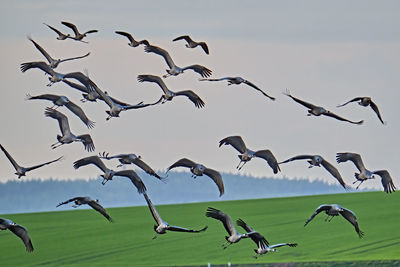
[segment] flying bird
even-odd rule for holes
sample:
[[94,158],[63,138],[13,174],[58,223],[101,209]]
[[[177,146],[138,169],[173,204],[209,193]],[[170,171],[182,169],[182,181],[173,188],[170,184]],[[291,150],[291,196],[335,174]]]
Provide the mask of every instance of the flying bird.
[[355,153],[346,152],[344,153],[337,153],[336,158],[336,162],[340,163],[348,161],[352,161],[356,167],[360,172],[361,173],[355,173],[355,175],[356,181],[352,183],[354,184],[357,182],[360,182],[356,189],[358,189],[361,184],[365,181],[369,179],[374,179],[374,173],[365,168],[364,164],[360,155]]
[[167,74],[163,76],[165,78],[172,75],[176,76],[184,72],[185,70],[190,69],[198,73],[203,77],[208,77],[211,75],[212,71],[205,67],[197,64],[188,66],[182,68],[177,66],[173,61],[171,57],[167,51],[159,47],[151,45],[149,45],[144,48],[145,52],[150,53],[154,53],[159,55],[163,57],[169,67],[170,68],[166,70]]
[[115,31],[115,33],[126,37],[128,38],[130,42],[127,44],[132,47],[137,47],[141,44],[143,44],[147,46],[151,44],[146,40],[136,41],[131,34],[126,32],[120,31]]
[[390,175],[388,171],[386,170],[377,170],[379,171],[374,171],[373,174],[379,175],[381,178],[381,182],[385,192],[387,193],[391,193],[395,191],[396,188]]
[[275,98],[270,96],[261,89],[249,81],[244,79],[241,77],[223,77],[225,78],[212,79],[202,78],[198,80],[201,81],[218,81],[227,80],[228,82],[228,86],[234,84],[238,85],[242,83],[244,83],[252,87],[263,94],[265,96],[272,100],[275,100]]
[[13,166],[16,171],[16,173],[15,173],[18,177],[19,178],[26,175],[26,172],[36,169],[41,167],[58,161],[62,159],[64,157],[60,157],[54,160],[50,161],[40,164],[30,167],[23,167],[19,165],[7,151],[0,143],[0,148],[4,153]]
[[43,100],[48,100],[52,102],[53,104],[54,105],[50,108],[56,108],[61,106],[65,106],[67,108],[77,116],[78,116],[85,125],[90,129],[94,127],[96,123],[92,121],[88,119],[88,118],[82,109],[77,105],[71,101],[65,96],[56,95],[50,94],[45,94],[34,96],[29,95],[31,94],[27,94],[26,99],[27,100],[37,100],[35,99]]
[[109,154],[105,152],[101,153],[103,154],[99,154],[100,158],[109,160],[114,159],[118,159],[121,164],[116,167],[122,167],[123,165],[134,164],[140,168],[148,174],[153,176],[162,181],[163,177],[161,177],[148,165],[142,160],[140,154],[138,157],[137,155],[132,153],[128,154],[118,154],[111,156],[109,156]]
[[329,205],[328,204],[324,204],[320,206],[319,206],[314,213],[306,222],[304,226],[305,226],[317,215],[324,210],[327,215],[328,215],[325,221],[328,221],[329,217],[332,217],[329,221],[330,222],[333,218],[335,216],[341,215],[354,226],[355,230],[360,238],[362,238],[364,234],[359,228],[356,216],[353,212],[345,208],[344,208],[337,204],[333,204]]
[[84,58],[90,55],[90,52],[82,56],[75,57],[71,58],[61,59],[54,59],[37,43],[30,37],[28,37],[28,38],[41,53],[47,60],[49,64],[50,68],[54,69],[62,62],[78,59]]
[[156,234],[153,238],[153,239],[157,238],[158,233],[159,234],[165,234],[167,230],[168,231],[184,232],[193,233],[199,233],[205,231],[208,227],[206,226],[200,230],[193,230],[176,226],[170,225],[162,219],[153,205],[147,194],[145,192],[144,196],[151,213],[153,217],[157,224],[158,225],[154,225],[154,229],[156,233]]
[[338,107],[342,107],[352,102],[357,102],[358,100],[358,104],[364,107],[370,106],[373,111],[375,112],[382,124],[386,124],[386,122],[384,122],[382,118],[377,105],[372,101],[371,97],[356,97],[343,104],[336,106]]
[[62,205],[67,204],[71,202],[74,202],[73,208],[76,208],[81,205],[86,204],[87,204],[92,208],[104,216],[109,222],[113,222],[112,218],[108,215],[105,209],[99,204],[99,200],[98,199],[94,200],[89,197],[75,197],[60,203],[55,207],[58,207]]
[[226,241],[227,242],[221,246],[225,249],[230,245],[238,242],[242,239],[244,238],[248,238],[251,234],[256,233],[254,232],[243,234],[239,234],[236,229],[232,220],[229,215],[226,214],[220,210],[210,207],[208,207],[206,213],[206,217],[210,217],[215,219],[221,221],[229,235],[230,236],[225,236]]
[[277,252],[276,248],[284,246],[295,247],[297,246],[297,243],[283,243],[272,245],[270,245],[263,235],[256,231],[242,220],[243,219],[238,219],[236,222],[238,226],[240,226],[248,233],[250,238],[255,242],[258,247],[258,248],[253,250],[257,253],[254,256],[254,258],[258,258],[260,256],[269,252]]
[[269,149],[263,150],[253,151],[247,148],[243,140],[240,136],[230,136],[223,139],[219,142],[219,148],[223,145],[230,145],[236,149],[236,150],[242,154],[238,155],[240,162],[236,168],[239,170],[249,161],[254,157],[262,158],[267,161],[268,165],[273,169],[274,174],[278,173],[280,169],[279,165],[275,157]]
[[187,90],[174,92],[168,89],[164,82],[160,77],[152,75],[138,75],[138,77],[137,78],[139,82],[152,82],[157,83],[162,90],[164,94],[161,97],[155,104],[161,102],[161,103],[165,103],[166,101],[170,101],[176,96],[185,96],[191,100],[197,108],[202,108],[205,104],[201,98],[191,90]]
[[26,228],[20,225],[15,223],[12,221],[8,219],[0,218],[0,230],[9,230],[12,232],[22,240],[26,248],[27,252],[33,252],[34,249],[30,238],[28,232]]
[[83,33],[80,33],[75,25],[71,23],[63,21],[62,24],[70,28],[74,31],[75,36],[71,36],[67,38],[75,39],[74,40],[83,42],[88,43],[86,42],[81,40],[85,37],[90,33],[95,33],[99,31],[97,30],[90,30]]
[[52,30],[58,34],[58,37],[55,39],[60,40],[64,40],[70,37],[70,34],[65,34],[61,32],[57,29],[45,23],[42,23],[47,26]]
[[297,160],[301,160],[306,159],[309,164],[309,168],[311,168],[314,166],[320,167],[322,165],[331,175],[337,179],[342,186],[342,187],[346,189],[348,187],[347,186],[344,181],[339,172],[332,164],[325,160],[322,156],[318,155],[300,155],[291,158],[287,160],[281,162],[278,164],[282,164]]
[[345,121],[354,124],[362,124],[364,120],[361,120],[357,122],[346,119],[341,117],[322,107],[314,105],[294,97],[287,91],[287,92],[283,93],[288,96],[294,100],[296,102],[308,108],[308,112],[307,116],[313,116],[311,115],[318,116],[323,115],[334,118],[341,121]]
[[94,155],[95,156],[89,156],[78,160],[73,163],[73,167],[76,169],[80,168],[80,167],[92,164],[99,168],[103,173],[104,174],[100,175],[103,179],[102,185],[103,184],[104,185],[108,180],[112,180],[112,178],[115,174],[117,172],[111,169],[107,168],[103,162],[98,156]]
[[194,48],[198,46],[202,46],[201,47],[208,56],[209,52],[209,49],[206,43],[204,42],[198,42],[194,41],[187,35],[182,35],[184,36],[180,36],[174,39],[173,40],[173,41],[184,40],[188,43],[184,45],[188,48]]
[[220,194],[220,198],[224,193],[224,186],[223,181],[221,175],[218,171],[208,168],[201,164],[196,163],[191,160],[186,158],[182,158],[173,164],[169,167],[168,166],[167,172],[174,168],[179,167],[185,167],[189,168],[192,173],[192,177],[195,178],[198,176],[202,176],[204,174],[210,177],[215,183],[218,187]]
[[46,108],[45,112],[45,116],[58,120],[59,125],[62,135],[57,135],[58,142],[51,145],[51,148],[54,149],[60,146],[65,144],[69,144],[73,142],[81,142],[84,146],[85,150],[89,152],[94,151],[95,147],[92,139],[89,134],[85,134],[77,136],[72,133],[69,126],[68,118],[63,114],[54,109]]

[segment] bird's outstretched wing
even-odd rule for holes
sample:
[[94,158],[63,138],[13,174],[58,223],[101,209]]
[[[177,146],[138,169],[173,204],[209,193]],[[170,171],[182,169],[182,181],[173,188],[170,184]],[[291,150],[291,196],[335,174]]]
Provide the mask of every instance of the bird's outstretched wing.
[[28,231],[23,226],[16,224],[15,225],[11,225],[8,229],[20,238],[23,242],[28,252],[32,252],[34,249],[30,238],[28,234]]
[[345,162],[349,160],[353,162],[358,170],[361,172],[365,171],[365,167],[363,163],[362,159],[360,155],[355,153],[346,152],[344,153],[337,153],[336,158],[337,163],[340,163]]
[[157,223],[159,225],[163,223],[163,221],[161,217],[158,213],[154,206],[153,205],[151,201],[145,192],[144,194],[143,194],[150,210],[153,217]]
[[89,202],[88,205],[93,208],[93,209],[97,211],[105,217],[109,222],[113,222],[112,218],[110,217],[106,211],[97,201],[93,200]]
[[275,157],[271,151],[267,149],[268,150],[260,150],[255,152],[254,155],[254,156],[265,159],[270,167],[273,169],[274,174],[278,173],[279,170],[280,172],[280,168],[278,163]]
[[343,104],[337,106],[337,107],[341,107],[346,105],[352,102],[356,102],[361,100],[364,98],[360,97],[355,97],[357,98],[354,98],[350,100]]
[[171,57],[167,51],[159,47],[151,45],[146,45],[144,49],[146,53],[154,53],[159,55],[163,57],[165,60],[170,69],[172,69],[175,65]]
[[89,93],[89,89],[86,87],[80,84],[75,83],[67,80],[64,80],[62,81],[71,87],[76,89],[80,91],[85,93]]
[[205,168],[204,173],[204,174],[208,176],[214,181],[218,188],[220,193],[220,198],[224,193],[224,186],[221,174],[217,171],[209,168]]
[[28,38],[41,53],[47,60],[50,63],[55,60],[43,49],[43,48],[30,37],[28,37]]
[[153,82],[159,85],[159,86],[163,91],[166,94],[169,90],[162,79],[158,76],[146,74],[142,74],[144,75],[139,75],[137,76],[137,80],[140,82]]
[[54,160],[50,161],[37,165],[30,167],[24,168],[27,170],[25,171],[30,171],[41,167],[45,165],[47,165],[58,161],[62,159],[64,157],[62,156]]
[[396,188],[390,175],[388,171],[386,170],[377,170],[379,171],[374,171],[373,174],[376,174],[380,176],[381,178],[381,182],[385,192],[387,193],[391,193],[395,191]]
[[371,100],[370,102],[370,106],[374,112],[375,112],[382,124],[386,124],[386,122],[384,122],[382,118],[377,105]]
[[195,64],[196,65],[192,65],[182,68],[182,70],[191,69],[196,72],[200,74],[202,76],[200,77],[206,78],[212,75],[212,71],[206,67],[201,65]]
[[61,202],[55,207],[58,207],[62,205],[69,204],[67,203],[73,202],[77,200],[83,199],[83,197],[75,197],[73,198],[72,198],[63,202]]
[[137,42],[130,33],[125,32],[121,31],[115,31],[115,33],[123,36],[127,37],[132,44],[138,43]]
[[218,81],[227,80],[231,80],[235,78],[231,77],[224,77],[222,78],[214,78],[216,79],[208,78],[199,78],[199,81]]
[[199,44],[207,55],[209,55],[209,50],[208,45],[204,42],[200,42]]
[[20,167],[12,157],[2,145],[0,143],[0,148],[4,153],[13,166],[16,171],[19,167],[20,169]]
[[167,230],[172,231],[181,232],[198,233],[202,232],[206,230],[207,230],[208,226],[206,226],[203,228],[199,230],[194,230],[181,227],[169,225],[167,229]]
[[351,211],[347,209],[343,208],[343,211],[341,213],[342,216],[347,220],[354,226],[355,230],[361,239],[363,237],[364,233],[364,232],[360,230],[358,224],[355,214]]
[[219,147],[221,147],[223,145],[229,145],[233,146],[236,150],[243,154],[244,153],[245,153],[247,149],[243,140],[240,136],[230,136],[223,139],[219,142]]
[[324,204],[320,206],[319,206],[315,211],[311,217],[305,222],[304,226],[305,226],[317,215],[321,212],[324,211],[329,210],[331,207],[331,205],[328,205]]
[[81,119],[81,121],[85,123],[86,126],[90,129],[94,127],[95,126],[95,122],[92,121],[88,119],[88,118],[82,109],[77,105],[71,101],[70,101],[64,105],[77,116]]
[[192,168],[196,167],[197,164],[191,160],[186,158],[183,158],[177,161],[167,168],[167,172],[174,168],[179,167],[183,167]]
[[248,80],[244,80],[244,83],[250,86],[259,91],[265,96],[271,99],[271,100],[275,100],[275,98],[271,96],[270,96],[261,89],[259,88],[255,85],[249,81]]
[[342,187],[346,189],[347,187],[347,186],[344,181],[336,167],[335,167],[327,161],[324,158],[321,163],[322,166],[333,176],[337,179],[342,186]]
[[67,36],[61,32],[57,29],[45,23],[42,23],[47,26],[52,30],[58,34],[60,36]]
[[145,185],[142,180],[135,171],[131,170],[122,170],[124,171],[119,171],[114,174],[114,176],[121,176],[126,177],[131,180],[131,181],[133,184],[137,189],[140,194],[144,194],[146,191],[147,190]]
[[45,115],[46,117],[50,117],[57,120],[59,124],[60,129],[63,135],[70,133],[70,129],[68,119],[64,114],[54,109],[50,108],[46,108],[45,111]]
[[281,162],[278,163],[281,164],[282,164],[297,160],[307,159],[311,159],[314,157],[311,155],[298,155]]
[[90,54],[90,52],[88,52],[88,53],[82,56],[73,57],[71,58],[66,58],[59,61],[62,62],[63,62],[72,60],[84,58],[89,56]]
[[180,96],[185,96],[191,100],[197,108],[201,108],[204,107],[205,104],[203,100],[195,93],[191,90],[183,90],[185,91],[181,91],[175,92],[175,95]]
[[90,165],[88,164],[93,164],[98,167],[98,168],[104,172],[108,171],[107,170],[107,168],[99,157],[95,155],[96,156],[91,156],[80,159],[74,162],[73,165],[74,168],[77,169],[83,166]]
[[295,243],[281,243],[279,244],[275,244],[268,247],[271,248],[275,248],[284,246],[295,247],[299,244]]
[[237,232],[232,220],[228,215],[217,209],[210,207],[208,207],[206,212],[206,216],[209,217],[219,220],[222,222],[227,232],[231,235],[236,234]]
[[288,96],[294,100],[296,102],[310,109],[313,109],[317,107],[317,106],[314,105],[305,101],[299,99],[291,95],[289,91],[288,90],[283,93],[283,94]]
[[265,248],[267,246],[269,246],[269,242],[265,239],[265,237],[258,232],[256,231],[242,220],[242,219],[239,218],[236,222],[238,226],[242,227],[248,234],[249,232],[249,236],[257,245],[263,247],[261,248]]
[[84,135],[80,135],[76,137],[81,140],[84,146],[85,150],[88,150],[86,151],[91,152],[95,150],[94,142],[89,134],[82,134]]
[[180,36],[174,39],[173,40],[173,41],[184,40],[189,43],[189,42],[193,42],[193,40],[187,35],[182,35],[184,36]]
[[45,62],[43,61],[39,61],[41,62],[30,62],[22,63],[20,68],[22,72],[25,72],[30,69],[34,68],[38,68],[50,75],[52,76],[55,75],[55,71]]
[[328,116],[336,119],[341,121],[345,121],[353,124],[359,124],[357,125],[363,124],[364,121],[363,120],[357,121],[352,121],[345,118],[339,116],[334,113],[333,113],[329,111],[326,112],[321,115],[323,115]]
[[64,75],[64,78],[72,78],[77,80],[83,84],[89,91],[95,91],[97,87],[97,86],[88,76],[81,72],[71,72],[73,73],[68,73]]
[[62,21],[61,23],[66,26],[72,29],[74,32],[76,36],[80,34],[76,26],[76,25],[73,24],[69,22]]
[[35,96],[31,96],[28,92],[28,94],[26,94],[26,100],[38,100],[36,99],[44,100],[48,100],[53,102],[57,101],[60,97],[59,95],[48,94],[44,94]]
[[148,165],[138,157],[133,160],[133,163],[143,170],[148,174],[154,176],[162,181],[163,177],[161,177]]

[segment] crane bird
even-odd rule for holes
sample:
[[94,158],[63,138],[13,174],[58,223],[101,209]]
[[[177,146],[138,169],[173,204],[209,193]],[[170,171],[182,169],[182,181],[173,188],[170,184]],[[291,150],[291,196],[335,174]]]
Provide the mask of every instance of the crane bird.
[[358,189],[361,184],[365,181],[369,179],[374,179],[374,173],[365,168],[364,164],[360,155],[355,153],[346,152],[344,153],[337,153],[336,157],[336,161],[339,163],[345,162],[349,160],[353,162],[356,167],[360,172],[361,173],[355,173],[355,175],[356,181],[353,182],[354,185],[356,182],[360,182],[356,189]]
[[147,194],[145,192],[144,196],[151,213],[153,217],[157,224],[158,225],[154,225],[154,229],[156,233],[156,234],[153,238],[153,239],[157,238],[158,234],[165,234],[167,230],[168,231],[182,232],[193,233],[199,233],[204,231],[209,227],[207,226],[206,226],[200,230],[194,230],[180,227],[176,226],[170,225],[162,219],[153,205]]
[[111,156],[110,157],[109,153],[104,152],[101,154],[99,154],[100,158],[108,160],[114,159],[118,159],[121,164],[116,167],[121,167],[126,164],[134,164],[140,168],[148,174],[157,178],[162,181],[163,177],[161,177],[147,164],[142,160],[140,154],[138,157],[137,155],[132,153],[128,154],[118,154]]
[[167,172],[174,168],[179,167],[185,167],[189,168],[192,173],[192,178],[197,178],[197,176],[203,176],[203,174],[207,175],[208,176],[214,181],[218,188],[220,193],[220,198],[224,193],[224,186],[223,181],[221,175],[218,171],[208,168],[201,164],[196,163],[191,160],[186,158],[182,158],[167,168]]
[[174,39],[173,40],[173,41],[184,40],[188,43],[184,45],[188,48],[194,48],[198,46],[202,46],[201,47],[208,56],[209,54],[209,49],[206,43],[204,42],[198,42],[194,41],[187,35],[182,35],[184,36],[180,36]]
[[62,24],[70,28],[74,31],[75,36],[70,36],[67,38],[75,39],[73,40],[80,41],[86,43],[88,42],[86,42],[81,40],[85,37],[90,33],[95,33],[99,31],[97,30],[90,30],[83,33],[80,33],[75,25],[71,23],[63,21]]
[[339,172],[332,164],[325,160],[322,156],[318,155],[300,155],[288,159],[279,163],[280,164],[282,164],[297,160],[307,159],[307,161],[310,165],[309,164],[309,168],[311,168],[315,166],[319,167],[322,165],[331,175],[337,179],[342,186],[342,187],[346,189],[348,187],[347,186],[344,181]]
[[61,32],[57,29],[45,23],[42,23],[47,26],[52,30],[58,34],[58,37],[55,39],[60,40],[64,40],[70,37],[70,34],[65,34]]
[[[333,204],[329,205],[328,204],[324,204],[319,206],[310,218],[306,221],[304,226],[305,226],[317,215],[324,210],[327,215],[328,215],[325,221],[329,221],[330,222],[333,218],[335,216],[341,215],[354,226],[355,230],[360,238],[362,238],[364,234],[364,232],[360,230],[358,224],[357,219],[355,215],[352,211],[342,207],[341,206],[337,204]],[[328,218],[331,217],[330,219]]]
[[291,98],[296,102],[308,108],[308,112],[307,116],[313,116],[311,115],[318,116],[323,115],[334,118],[341,121],[345,121],[353,124],[357,124],[359,125],[363,123],[363,120],[357,121],[352,121],[341,117],[322,107],[314,105],[310,103],[304,101],[292,96],[289,92],[290,91],[287,91],[283,93]]
[[255,89],[260,92],[265,96],[272,100],[275,100],[275,98],[271,96],[270,96],[261,89],[249,81],[240,77],[224,77],[222,78],[215,79],[211,79],[203,78],[199,79],[199,81],[218,81],[227,80],[228,82],[228,86],[234,84],[238,85],[242,83],[244,83]]
[[205,67],[197,64],[188,66],[182,68],[177,66],[173,61],[171,57],[167,51],[159,47],[151,45],[149,45],[144,48],[145,52],[150,53],[154,53],[159,55],[163,57],[170,69],[166,69],[167,74],[163,76],[165,78],[172,75],[176,76],[184,72],[185,70],[190,69],[198,73],[203,77],[207,77],[211,76],[212,71]]
[[130,42],[127,44],[132,47],[137,47],[141,44],[143,44],[147,46],[151,44],[146,40],[136,41],[131,34],[126,32],[120,31],[115,31],[115,33],[126,37],[128,38]]
[[205,104],[203,100],[196,94],[193,91],[189,90],[180,91],[174,92],[168,89],[164,82],[160,77],[146,74],[147,75],[138,75],[138,77],[137,78],[139,82],[152,82],[157,83],[162,90],[164,94],[161,97],[155,104],[160,102],[161,100],[161,103],[165,103],[166,101],[170,101],[176,96],[186,96],[191,101],[192,101],[197,108],[202,108]]
[[8,219],[2,218],[0,218],[0,230],[9,230],[12,232],[22,240],[26,248],[27,252],[33,252],[34,249],[30,238],[28,232],[26,228]]
[[88,119],[88,118],[82,109],[77,105],[71,101],[65,96],[56,95],[50,94],[45,94],[34,96],[32,96],[29,94],[26,95],[26,100],[37,100],[35,99],[44,100],[48,100],[52,102],[53,104],[52,108],[56,109],[57,107],[64,106],[67,108],[77,116],[78,116],[85,125],[90,129],[94,127],[96,123],[92,121]]
[[229,215],[226,214],[220,210],[210,207],[208,207],[206,212],[206,216],[221,221],[229,235],[230,236],[225,236],[226,242],[221,246],[225,249],[230,245],[238,242],[242,239],[244,238],[248,238],[251,234],[255,234],[257,232],[253,232],[244,234],[239,234],[236,229],[232,220]]
[[28,37],[28,38],[41,53],[47,60],[50,66],[50,68],[54,69],[62,62],[78,59],[84,58],[90,55],[90,52],[82,56],[75,57],[63,59],[54,59],[37,43],[30,37]]
[[60,146],[65,144],[69,144],[73,142],[81,142],[84,146],[85,150],[89,152],[94,151],[95,147],[92,139],[90,135],[89,134],[85,134],[77,136],[72,133],[69,126],[68,119],[65,115],[58,111],[54,109],[48,108],[46,108],[45,112],[45,116],[48,117],[55,119],[58,121],[59,125],[62,135],[57,135],[57,138],[58,142],[51,145],[51,148],[54,149]]
[[236,168],[239,170],[249,161],[254,157],[262,158],[267,161],[268,165],[273,169],[274,174],[278,173],[280,169],[279,165],[275,157],[269,149],[263,150],[253,151],[247,148],[241,136],[230,136],[223,139],[219,142],[219,148],[223,145],[230,145],[236,149],[236,150],[242,154],[238,155],[240,162]]
[[265,238],[265,237],[255,230],[241,219],[239,218],[236,222],[238,226],[240,226],[248,233],[250,238],[257,244],[258,248],[253,250],[257,253],[252,257],[257,258],[260,256],[269,252],[277,252],[276,248],[284,246],[295,247],[297,246],[297,243],[283,243],[271,245],[269,243]]
[[104,216],[109,222],[113,222],[112,218],[107,213],[105,209],[99,204],[99,200],[98,199],[94,200],[89,197],[75,197],[60,203],[55,207],[58,207],[62,205],[67,204],[71,202],[74,202],[73,208],[76,208],[81,205],[86,204],[87,204],[92,208]]
[[352,102],[357,102],[358,100],[358,104],[364,107],[370,106],[373,111],[375,112],[382,124],[386,125],[386,121],[385,123],[382,118],[377,105],[372,101],[371,97],[356,97],[343,104],[336,106],[338,107],[342,107]]
[[20,179],[22,176],[26,176],[26,172],[42,167],[42,166],[50,164],[58,161],[62,159],[63,158],[62,156],[54,160],[50,161],[40,164],[30,167],[23,167],[19,165],[7,151],[0,143],[0,148],[4,153],[13,166],[16,171],[15,175],[16,174]]

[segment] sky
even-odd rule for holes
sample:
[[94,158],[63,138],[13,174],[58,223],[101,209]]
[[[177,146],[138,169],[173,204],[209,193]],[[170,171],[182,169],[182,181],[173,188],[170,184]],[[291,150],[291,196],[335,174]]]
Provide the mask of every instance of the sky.
[[[336,152],[355,152],[361,155],[366,166],[369,170],[388,169],[396,185],[400,186],[398,156],[400,125],[397,108],[397,100],[400,96],[400,19],[398,15],[400,5],[398,1],[168,1],[113,1],[111,6],[109,1],[2,1],[0,16],[0,39],[2,94],[0,101],[0,142],[21,166],[32,166],[64,155],[63,161],[33,171],[21,179],[39,178],[69,179],[97,177],[101,172],[92,165],[74,171],[72,164],[75,160],[105,151],[112,153],[135,153],[156,170],[164,170],[178,159],[185,157],[222,172],[238,173],[235,168],[239,161],[236,150],[229,146],[218,147],[219,140],[232,135],[241,135],[249,149],[270,149],[279,162],[300,154],[319,154],[336,166],[347,183],[352,184],[356,169],[352,163],[335,164]],[[189,70],[178,76],[165,79],[166,86],[175,91],[192,89],[206,102],[204,109],[198,109],[184,97],[177,97],[171,102],[145,109],[122,112],[120,117],[105,121],[107,106],[103,103],[80,103],[81,96],[79,92],[62,83],[47,87],[48,80],[41,70],[33,69],[21,74],[20,63],[45,59],[26,37],[30,36],[55,58],[73,57],[91,52],[90,56],[84,59],[62,63],[55,71],[63,73],[88,70],[90,78],[101,88],[116,98],[132,104],[154,102],[161,96],[161,89],[155,84],[137,82],[136,77],[141,74],[163,75],[167,67],[162,57],[144,52],[143,47],[132,48],[127,45],[128,39],[113,33],[117,30],[130,32],[136,39],[144,39],[167,50],[178,66],[201,64],[214,71],[212,77],[240,76],[249,80],[277,99],[273,102],[245,84],[228,86],[225,82],[200,82],[198,74]],[[34,95],[47,93],[65,95],[84,109],[89,118],[96,122],[96,128],[89,130],[65,108],[57,109],[68,116],[72,132],[78,135],[88,133],[92,136],[97,150],[93,153],[87,153],[79,143],[71,144],[52,150],[49,146],[55,142],[59,129],[56,120],[44,117],[44,109],[52,103],[43,101],[24,101],[27,93]],[[322,168],[307,168],[307,162],[299,161],[281,166],[281,173],[274,175],[263,159],[252,159],[240,172],[258,177],[277,177],[321,179],[334,184],[334,179]],[[308,117],[306,109],[281,93],[288,89],[293,96],[324,107],[351,120],[364,120],[364,125],[354,125],[326,117]],[[71,32],[60,21],[73,22],[82,32],[96,28],[100,32],[88,35],[86,44],[70,40],[62,41],[56,40],[56,34],[42,23],[47,23],[64,32]],[[354,103],[341,108],[335,107],[357,96],[371,96],[378,106],[387,125],[382,125],[371,109],[362,107]],[[200,48],[186,49],[183,41],[171,42],[174,38],[188,33],[194,40],[207,41],[211,55],[206,55]],[[0,181],[15,180],[14,170],[4,155],[0,154]],[[363,187],[380,189],[380,179],[364,183]],[[105,165],[115,169],[117,162],[107,161]]]

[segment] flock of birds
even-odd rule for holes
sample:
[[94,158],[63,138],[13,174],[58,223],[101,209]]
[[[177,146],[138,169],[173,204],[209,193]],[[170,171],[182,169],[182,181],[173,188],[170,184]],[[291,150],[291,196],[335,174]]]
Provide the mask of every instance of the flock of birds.
[[[272,101],[276,99],[249,81],[240,77],[225,77],[214,79],[209,78],[213,72],[206,67],[197,64],[181,67],[176,65],[167,51],[151,44],[146,40],[136,41],[131,34],[121,31],[114,32],[129,39],[128,45],[132,47],[144,46],[144,51],[148,53],[154,53],[163,57],[168,66],[167,73],[161,77],[148,74],[138,75],[137,80],[141,82],[149,82],[156,83],[162,90],[162,96],[153,103],[140,103],[132,105],[111,97],[108,93],[100,89],[86,74],[81,72],[59,73],[55,71],[59,64],[71,60],[76,60],[88,57],[90,53],[80,56],[64,59],[54,59],[36,42],[31,37],[27,37],[48,61],[40,61],[21,63],[21,72],[36,68],[43,70],[49,77],[49,86],[58,82],[63,82],[69,86],[82,92],[82,102],[102,100],[109,106],[107,120],[119,116],[120,112],[135,109],[146,108],[172,100],[177,96],[185,96],[198,108],[204,107],[205,103],[196,93],[190,90],[180,91],[173,91],[168,88],[164,81],[166,77],[180,75],[186,70],[191,70],[197,73],[202,77],[198,81],[227,81],[229,85],[245,84],[253,88]],[[192,233],[206,232],[207,226],[199,230],[194,230],[177,226],[170,225],[162,219],[148,196],[145,184],[136,172],[131,169],[117,171],[107,167],[103,160],[110,160],[117,159],[120,163],[117,167],[133,164],[139,167],[146,173],[162,181],[166,178],[161,176],[138,156],[134,154],[120,154],[114,155],[105,152],[82,158],[72,164],[75,169],[92,164],[102,171],[103,185],[115,177],[124,177],[130,180],[139,193],[143,195],[156,224],[154,228],[156,235],[172,231]],[[75,142],[81,142],[87,152],[92,152],[96,149],[91,134],[76,135],[71,132],[67,116],[56,109],[64,106],[80,119],[91,130],[96,124],[87,117],[83,109],[65,96],[50,94],[45,94],[33,96],[28,94],[26,100],[44,100],[52,102],[53,106],[45,108],[44,116],[57,120],[62,135],[57,135],[57,142],[51,145],[52,149]],[[349,188],[336,167],[319,155],[298,155],[284,161],[278,162],[273,153],[267,149],[254,151],[247,148],[241,136],[229,136],[219,141],[219,146],[230,145],[238,151],[240,161],[236,168],[239,170],[254,157],[264,159],[276,175],[280,170],[280,165],[298,160],[308,160],[309,168],[322,165],[345,189]],[[241,234],[236,230],[235,225],[229,215],[215,208],[208,207],[205,216],[221,221],[229,236],[225,237],[226,243],[222,245],[224,249],[244,238],[251,238],[257,246],[255,258],[268,252],[274,252],[279,247],[285,246],[296,247],[297,243],[283,243],[271,245],[262,234],[258,232],[239,218],[235,223],[244,229],[245,233]],[[337,153],[337,163],[351,161],[360,172],[355,174],[356,181],[352,183],[360,182],[356,189],[364,182],[370,179],[374,179],[376,175],[380,176],[383,188],[386,193],[393,193],[396,188],[390,175],[387,170],[369,171],[364,165],[360,155],[355,153]],[[167,168],[167,172],[175,168],[182,167],[190,169],[193,178],[205,175],[211,178],[217,186],[220,197],[225,193],[224,184],[220,172],[186,158],[182,158]],[[310,218],[306,221],[305,226],[319,213],[324,212],[330,217],[341,215],[352,224],[361,239],[364,233],[359,228],[355,213],[337,204],[323,204],[317,208]],[[353,121],[342,117],[330,111],[295,97],[288,91],[283,93],[309,110],[307,116],[318,116],[322,115],[353,124],[362,124],[364,121]],[[0,219],[0,230],[9,230],[22,239],[28,252],[33,251],[33,245],[26,229],[8,219]],[[100,204],[98,200],[79,196],[60,203],[56,207],[73,202],[75,207],[86,204],[104,216],[108,221],[113,222],[112,218]],[[83,39],[89,34],[99,32],[92,29],[81,34],[73,23],[61,22],[65,26],[73,30],[74,35],[63,33],[50,25],[44,24],[58,34],[57,40],[65,40],[69,39],[86,43]],[[30,167],[23,167],[18,164],[1,144],[1,149],[15,169],[18,178],[25,176],[27,172],[60,161],[62,157]],[[375,103],[368,97],[356,97],[337,107],[341,107],[357,101],[363,107],[370,106],[377,115],[381,123],[385,124]],[[173,39],[173,41],[185,40],[187,48],[201,47],[208,56],[209,49],[206,43],[193,41],[187,34]],[[76,80],[79,84],[70,80]]]

